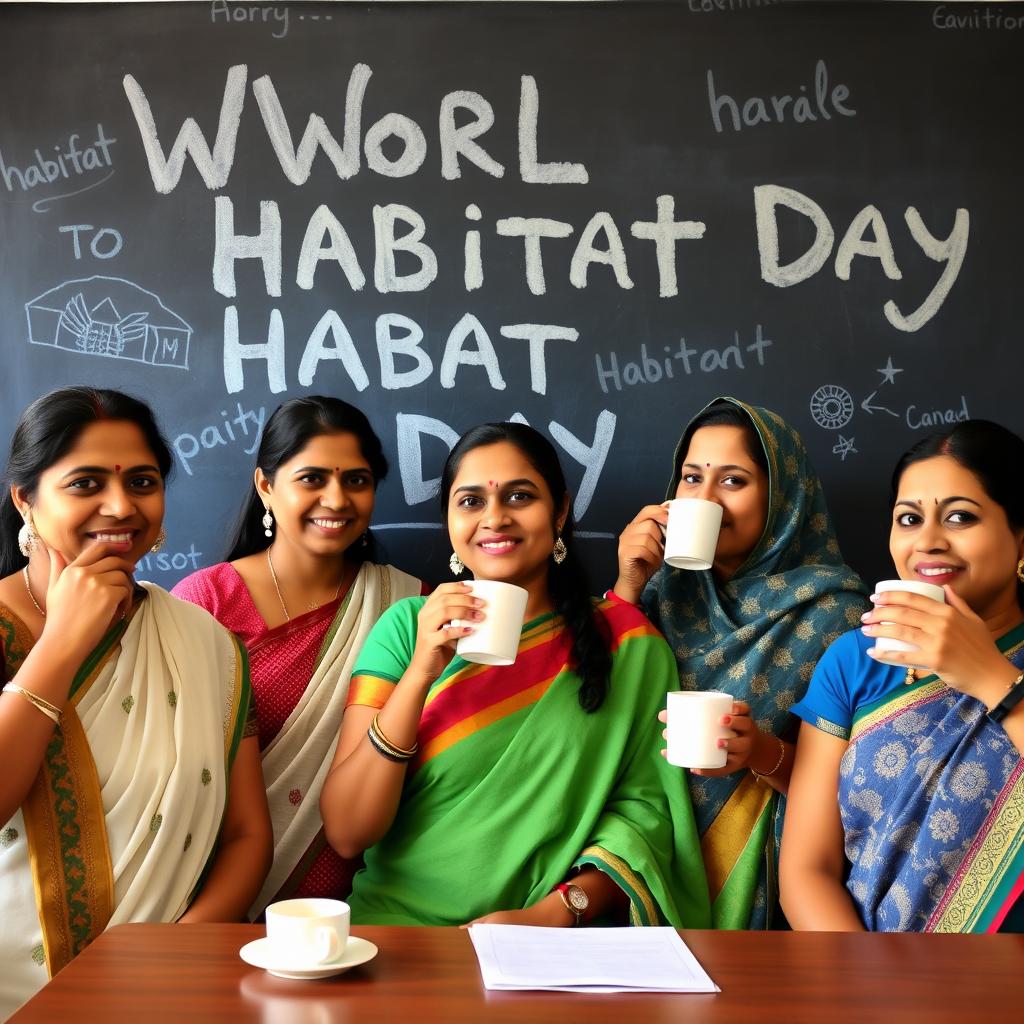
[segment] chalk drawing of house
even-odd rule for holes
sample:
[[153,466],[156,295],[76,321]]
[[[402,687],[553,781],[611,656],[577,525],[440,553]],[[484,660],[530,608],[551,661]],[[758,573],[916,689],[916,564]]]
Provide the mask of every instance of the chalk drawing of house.
[[88,355],[137,361],[153,365],[188,369],[188,358],[192,329],[183,319],[165,306],[158,296],[127,280],[103,275],[64,282],[25,304],[29,342]]

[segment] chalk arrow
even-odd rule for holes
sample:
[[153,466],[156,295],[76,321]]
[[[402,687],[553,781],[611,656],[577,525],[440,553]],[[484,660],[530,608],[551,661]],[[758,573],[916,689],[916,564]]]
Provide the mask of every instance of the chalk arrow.
[[871,401],[878,392],[874,391],[861,402],[861,406],[864,411],[871,414],[875,411],[883,411],[894,417],[899,417],[897,413],[885,407],[870,405]]

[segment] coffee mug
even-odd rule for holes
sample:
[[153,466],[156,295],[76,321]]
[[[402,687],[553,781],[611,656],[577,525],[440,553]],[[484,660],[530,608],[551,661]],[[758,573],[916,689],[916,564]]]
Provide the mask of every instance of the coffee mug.
[[[875,593],[879,594],[887,592],[904,592],[917,594],[945,604],[945,595],[942,587],[924,582],[896,579],[879,582],[875,588]],[[915,645],[899,639],[880,637],[875,637],[873,645],[876,652],[894,651],[899,652],[916,652],[919,648]],[[922,666],[909,666],[917,668],[927,668]],[[886,624],[883,619],[882,625]]]
[[718,691],[674,691],[667,694],[667,761],[673,765],[690,768],[710,769],[725,767],[728,754],[727,749],[718,747],[718,740],[735,737],[735,733],[719,723],[722,716],[731,715],[734,699],[731,694]]
[[724,508],[718,503],[696,498],[673,499],[668,504],[669,517],[665,537],[664,560],[671,567],[695,570],[707,570],[713,565]]
[[348,904],[339,900],[320,898],[297,898],[274,903],[268,906],[265,913],[268,938],[283,960],[297,964],[313,966],[333,962],[341,956],[348,941],[350,924],[350,910]]
[[469,622],[457,621],[452,624],[473,626],[473,633],[459,638],[456,649],[459,656],[470,662],[494,666],[512,665],[516,659],[528,598],[528,591],[516,585],[494,580],[473,580],[468,582],[474,596],[482,599],[487,603],[482,610],[485,619]]

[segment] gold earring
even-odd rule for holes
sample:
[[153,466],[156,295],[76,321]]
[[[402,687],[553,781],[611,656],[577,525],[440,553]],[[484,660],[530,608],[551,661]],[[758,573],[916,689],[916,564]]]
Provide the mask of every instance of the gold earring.
[[38,536],[34,528],[31,516],[31,513],[27,513],[22,526],[19,530],[17,538],[19,550],[25,558],[29,558],[38,544]]
[[457,576],[461,575],[464,570],[464,565],[458,555],[453,551],[449,560],[449,566],[453,575]]
[[149,551],[154,554],[160,551],[166,542],[167,536],[166,531],[161,527],[160,531],[159,531],[154,543]]
[[1016,572],[1016,574],[1021,583],[1024,583],[1024,558],[1021,558],[1018,562]]
[[554,563],[559,565],[563,563],[567,556],[567,548],[564,541],[560,535],[556,539],[553,549],[552,555]]

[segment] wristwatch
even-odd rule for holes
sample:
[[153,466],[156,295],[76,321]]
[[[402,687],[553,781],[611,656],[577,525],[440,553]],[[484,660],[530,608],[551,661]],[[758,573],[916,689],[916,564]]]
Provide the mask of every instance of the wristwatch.
[[562,901],[566,908],[574,917],[574,926],[580,925],[584,914],[589,906],[589,898],[585,890],[575,884],[563,882],[556,886],[554,891],[558,892]]

